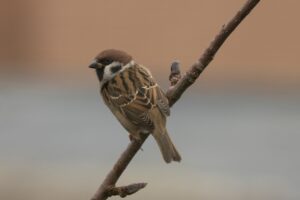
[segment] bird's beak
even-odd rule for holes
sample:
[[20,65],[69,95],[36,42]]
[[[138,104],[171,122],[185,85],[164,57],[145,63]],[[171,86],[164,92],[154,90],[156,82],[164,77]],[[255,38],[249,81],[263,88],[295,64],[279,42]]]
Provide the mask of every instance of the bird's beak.
[[95,60],[93,60],[93,61],[89,66],[89,68],[94,68],[95,69],[100,68],[103,66]]

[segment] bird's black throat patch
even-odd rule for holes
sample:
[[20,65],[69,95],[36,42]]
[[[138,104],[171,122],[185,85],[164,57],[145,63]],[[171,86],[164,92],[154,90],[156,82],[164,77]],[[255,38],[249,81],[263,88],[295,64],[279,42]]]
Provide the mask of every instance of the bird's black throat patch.
[[99,81],[101,81],[103,78],[104,72],[104,68],[97,68],[96,71]]

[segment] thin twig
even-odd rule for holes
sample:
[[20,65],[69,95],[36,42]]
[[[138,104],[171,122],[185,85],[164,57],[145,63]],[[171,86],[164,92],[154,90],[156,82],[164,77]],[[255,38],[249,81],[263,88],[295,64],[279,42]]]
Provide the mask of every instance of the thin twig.
[[245,4],[229,22],[228,24],[222,26],[221,30],[202,55],[196,63],[192,65],[192,66],[183,77],[183,78],[179,80],[177,84],[173,87],[169,88],[167,92],[167,96],[169,100],[169,105],[172,106],[181,96],[188,87],[193,84],[198,77],[213,59],[215,55],[219,49],[228,37],[236,28],[240,23],[251,11],[261,0],[248,0]]
[[123,198],[127,196],[135,193],[146,186],[148,184],[146,183],[136,183],[125,186],[119,187],[112,187],[107,189],[106,194],[108,197],[115,196],[119,196]]
[[108,198],[107,191],[109,189],[110,189],[115,186],[115,184],[134,156],[141,147],[145,140],[147,139],[148,135],[144,134],[146,135],[141,135],[141,140],[132,140],[129,144],[126,149],[121,155],[117,162],[115,164],[112,169],[106,177],[105,179],[97,191],[92,199],[93,200],[104,200]]
[[[171,73],[170,77],[171,86],[166,94],[169,100],[169,104],[170,106],[174,105],[188,87],[194,83],[201,73],[213,59],[216,53],[228,37],[235,29],[240,23],[251,11],[261,0],[248,0],[238,13],[233,17],[227,25],[224,25],[219,33],[211,43],[204,53],[196,63],[189,69],[185,75],[181,78],[180,72],[177,64],[175,62],[175,67],[171,67]],[[129,195],[130,192],[125,192],[127,186],[115,188],[115,184],[134,156],[141,147],[145,140],[147,139],[148,135],[143,135],[142,140],[132,140],[125,151],[124,151],[95,194],[91,200],[104,200],[113,195]],[[137,187],[136,193],[140,189],[147,185],[143,185],[143,187]]]

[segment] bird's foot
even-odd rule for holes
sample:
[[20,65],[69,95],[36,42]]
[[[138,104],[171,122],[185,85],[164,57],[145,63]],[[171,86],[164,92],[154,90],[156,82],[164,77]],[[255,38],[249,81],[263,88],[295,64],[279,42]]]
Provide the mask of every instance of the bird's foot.
[[[130,142],[137,141],[141,140],[135,137],[130,134],[129,133],[129,138]],[[140,148],[141,151],[143,151],[143,148]]]

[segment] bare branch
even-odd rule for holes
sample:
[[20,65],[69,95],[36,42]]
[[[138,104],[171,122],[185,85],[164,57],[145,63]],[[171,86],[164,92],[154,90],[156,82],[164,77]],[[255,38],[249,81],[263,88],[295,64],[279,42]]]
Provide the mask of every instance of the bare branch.
[[240,23],[251,11],[261,0],[248,0],[245,4],[230,21],[227,25],[223,25],[221,30],[219,33],[211,43],[209,47],[205,51],[196,63],[192,65],[192,66],[179,82],[173,87],[169,88],[167,92],[167,98],[168,96],[170,106],[172,106],[181,96],[187,88],[195,82],[195,81],[212,60],[219,49],[228,37],[236,28]]
[[[240,23],[251,11],[261,0],[248,0],[238,13],[235,15],[227,25],[224,25],[219,33],[211,43],[204,53],[194,65],[192,65],[185,75],[181,78],[178,61],[172,64],[170,78],[171,86],[167,92],[167,96],[169,100],[169,105],[172,106],[181,96],[188,87],[194,83],[201,73],[213,59],[218,50],[222,45],[228,37],[235,29]],[[135,184],[127,186],[121,187],[115,187],[115,184],[134,156],[141,147],[145,140],[147,139],[148,135],[143,135],[142,140],[132,140],[125,151],[122,154],[97,191],[92,200],[104,200],[113,195],[118,195],[122,197],[136,192],[142,188],[146,186],[146,184],[137,186]]]
[[108,198],[107,192],[111,187],[115,186],[116,183],[119,178],[138,150],[140,150],[142,145],[148,136],[147,134],[143,135],[142,136],[141,140],[132,140],[129,144],[126,149],[121,155],[117,162],[115,164],[112,169],[106,177],[105,179],[97,191],[92,199],[93,200],[104,200]]
[[179,61],[174,61],[171,65],[171,72],[169,78],[169,79],[171,86],[173,86],[177,84],[177,83],[181,78],[180,64]]
[[134,183],[136,184],[131,184],[127,186],[117,187],[112,187],[107,189],[106,193],[107,197],[115,196],[119,196],[123,198],[129,195],[133,194],[137,192],[141,189],[145,187],[148,184],[146,183]]

